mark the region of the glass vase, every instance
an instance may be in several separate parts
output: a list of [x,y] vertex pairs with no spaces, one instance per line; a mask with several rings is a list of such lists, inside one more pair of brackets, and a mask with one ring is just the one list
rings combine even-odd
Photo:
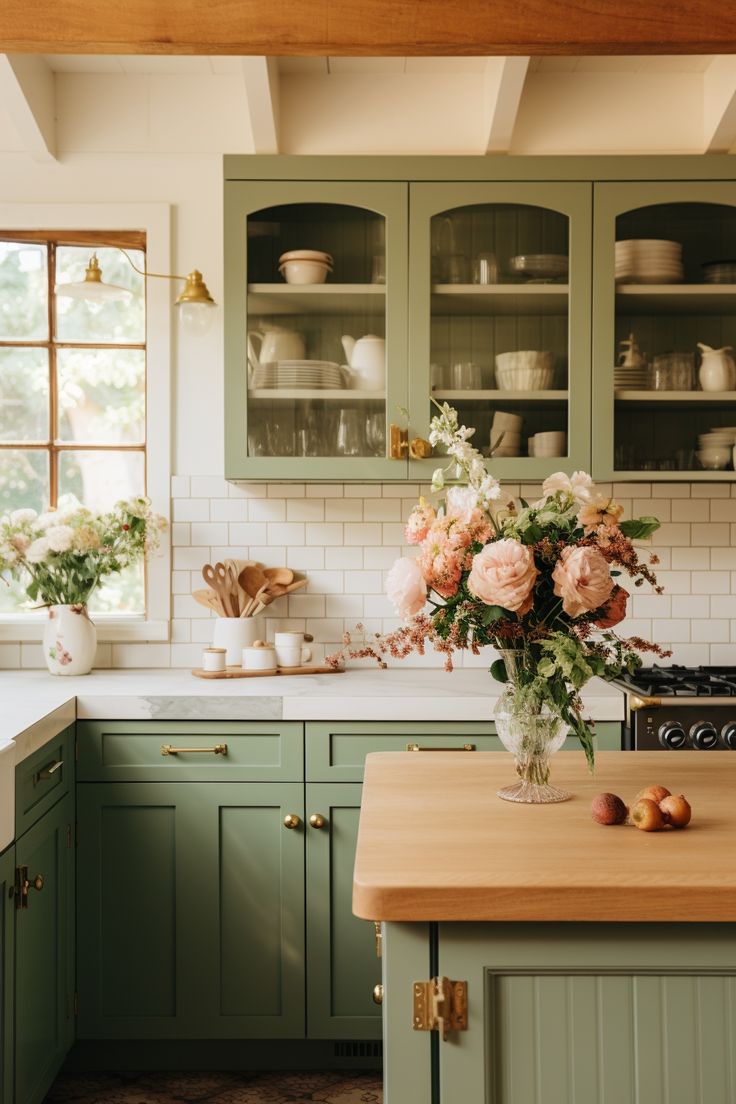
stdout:
[[550,783],[550,757],[563,746],[569,728],[560,716],[539,700],[533,686],[535,676],[533,658],[530,654],[503,653],[508,681],[497,704],[494,717],[498,736],[504,747],[514,755],[516,771],[519,781],[498,791],[498,796],[507,801],[533,804],[554,803],[568,800],[572,794]]

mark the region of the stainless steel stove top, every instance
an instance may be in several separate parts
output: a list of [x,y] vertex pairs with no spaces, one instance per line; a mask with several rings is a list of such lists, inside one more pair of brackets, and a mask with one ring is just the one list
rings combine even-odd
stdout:
[[736,667],[686,667],[682,666],[660,667],[642,667],[636,674],[624,676],[615,682],[627,695],[627,720],[624,736],[624,746],[633,750],[660,750],[681,751],[736,750]]

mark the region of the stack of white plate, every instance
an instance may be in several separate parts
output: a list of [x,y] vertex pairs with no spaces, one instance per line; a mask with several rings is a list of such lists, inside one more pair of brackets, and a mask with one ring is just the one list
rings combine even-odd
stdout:
[[283,360],[257,365],[252,374],[251,388],[256,389],[344,389],[347,385],[346,374],[337,363],[315,360]]
[[617,281],[637,283],[660,284],[677,283],[683,281],[682,245],[674,241],[654,239],[634,239],[615,242],[615,276]]
[[555,458],[567,456],[567,434],[563,431],[549,431],[547,432],[540,432],[529,437],[528,444],[529,455],[538,458]]
[[568,276],[569,262],[567,255],[557,254],[524,254],[510,257],[510,267],[514,273],[528,278],[530,282],[536,282],[559,281]]
[[645,390],[648,386],[648,368],[645,363],[643,366],[628,367],[617,365],[614,368],[614,385],[616,390]]

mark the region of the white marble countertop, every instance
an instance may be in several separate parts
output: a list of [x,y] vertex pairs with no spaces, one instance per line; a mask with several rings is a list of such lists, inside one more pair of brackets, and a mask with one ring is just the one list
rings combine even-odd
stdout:
[[[340,674],[219,680],[196,679],[188,670],[160,669],[96,671],[85,677],[53,677],[43,670],[0,672],[0,748],[13,744],[0,758],[0,851],[13,839],[7,836],[8,809],[15,763],[21,762],[76,718],[138,720],[263,720],[490,721],[500,688],[485,670],[458,670],[449,674],[437,669],[405,667],[386,670],[354,668]],[[601,721],[621,721],[624,715],[624,700],[621,692],[600,680],[592,680],[582,695],[590,718]]]

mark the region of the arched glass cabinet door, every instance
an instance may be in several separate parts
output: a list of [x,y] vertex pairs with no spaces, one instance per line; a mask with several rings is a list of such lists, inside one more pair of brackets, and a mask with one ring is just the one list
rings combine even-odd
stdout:
[[[488,457],[488,469],[500,479],[534,481],[557,470],[589,467],[591,186],[583,183],[513,183],[412,184],[410,195],[410,436],[426,437],[436,402],[446,401],[458,409],[461,422],[476,429],[473,441]],[[437,454],[425,460],[410,460],[410,474],[423,479],[440,463]]]
[[406,459],[399,464],[388,459],[390,426],[406,403],[407,186],[393,183],[227,182],[226,187],[225,237],[226,473],[227,478],[356,479],[397,479],[406,475]]
[[736,348],[736,187],[732,183],[698,182],[631,183],[595,185],[595,273],[594,282],[593,439],[594,473],[597,477],[657,481],[734,480],[733,449],[736,428],[736,371],[729,346]]

